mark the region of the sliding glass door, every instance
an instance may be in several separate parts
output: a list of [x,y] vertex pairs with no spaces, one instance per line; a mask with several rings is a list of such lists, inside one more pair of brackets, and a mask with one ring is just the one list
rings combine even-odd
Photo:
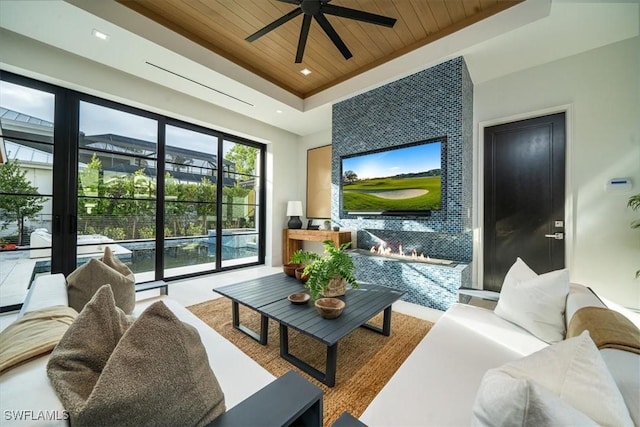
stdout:
[[28,288],[38,274],[69,273],[93,257],[100,257],[107,246],[133,270],[137,283],[165,279],[171,280],[240,267],[264,263],[265,186],[264,181],[265,145],[193,124],[8,73],[1,72],[0,80],[0,310],[22,303]]
[[158,123],[155,119],[81,100],[79,113],[77,215],[77,264],[82,264],[92,257],[102,255],[105,246],[109,246],[114,254],[122,261],[128,263],[138,282],[155,280],[156,234],[155,226],[157,197],[156,193],[157,181]]
[[238,265],[258,261],[259,252],[260,220],[260,211],[261,161],[261,152],[258,148],[225,139],[223,143],[223,181],[221,209],[222,213],[222,237],[221,258],[223,267]]
[[218,222],[217,196],[218,166],[218,136],[207,133],[201,129],[187,128],[174,125],[166,125],[164,216],[164,274],[166,278],[218,269],[216,259],[216,233]]

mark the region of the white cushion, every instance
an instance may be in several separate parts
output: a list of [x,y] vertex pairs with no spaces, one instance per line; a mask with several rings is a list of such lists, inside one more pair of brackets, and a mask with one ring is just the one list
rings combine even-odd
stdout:
[[65,278],[62,273],[39,276],[32,284],[18,317],[22,317],[26,313],[58,305],[67,306],[68,302],[67,288]]
[[[49,380],[46,373],[47,356],[42,356],[15,367],[0,375],[0,410],[2,418],[0,424],[4,427],[14,426],[19,427],[45,427],[52,427],[56,426],[69,427],[68,416]],[[39,418],[51,415],[52,419]]]
[[588,288],[580,284],[570,283],[569,287],[570,291],[567,296],[565,314],[565,323],[567,328],[574,314],[580,309],[586,307],[605,307],[605,306],[595,293]]
[[[571,424],[582,425],[587,423],[577,414],[580,412],[598,424],[604,426],[632,426],[633,424],[623,398],[594,343],[586,330],[581,335],[553,345],[523,358],[506,364],[499,368],[487,371],[481,383],[473,408],[474,424],[497,426],[506,425],[535,425],[540,423],[548,425],[565,425],[570,417],[577,417]],[[563,401],[558,402],[554,396]]]
[[481,379],[488,369],[495,368],[549,346],[521,328],[494,315],[492,311],[484,308],[455,303],[451,306],[432,328],[358,419],[369,427],[410,426],[469,426],[472,418],[471,410]]
[[625,401],[631,417],[635,426],[640,426],[640,355],[632,352],[610,348],[606,348],[599,351]]
[[494,311],[496,315],[521,327],[542,340],[549,343],[554,343],[563,340],[566,332],[564,315],[567,295],[569,290],[569,273],[566,269],[554,271],[537,276],[519,257],[505,276],[498,303]]

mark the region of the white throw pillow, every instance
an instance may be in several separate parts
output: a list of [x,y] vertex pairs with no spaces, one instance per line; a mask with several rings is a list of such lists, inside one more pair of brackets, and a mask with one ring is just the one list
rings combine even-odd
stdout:
[[585,330],[581,335],[553,345],[523,358],[506,364],[501,367],[487,371],[481,382],[473,409],[474,424],[492,426],[521,425],[593,425],[594,422],[603,426],[632,426],[633,424],[622,396],[589,334]]
[[500,297],[494,312],[498,316],[523,328],[543,341],[550,343],[555,343],[564,339],[566,331],[564,315],[566,306],[566,299],[569,289],[569,273],[567,269],[557,270],[537,276],[519,257],[507,274],[500,293]]
[[523,426],[569,426],[596,427],[597,423],[534,381],[523,379],[515,379],[498,371],[488,371],[483,379],[474,404],[472,426],[500,427]]
[[516,285],[520,282],[532,279],[539,275],[531,269],[519,256],[514,263],[507,272],[503,281],[503,289],[506,285],[508,287]]

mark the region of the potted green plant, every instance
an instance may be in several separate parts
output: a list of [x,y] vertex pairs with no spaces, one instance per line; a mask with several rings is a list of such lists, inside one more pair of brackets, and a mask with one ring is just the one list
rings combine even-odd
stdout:
[[304,286],[309,289],[311,297],[315,300],[320,296],[327,297],[333,297],[345,294],[347,284],[356,289],[359,287],[354,276],[355,270],[355,266],[351,258],[345,250],[351,245],[351,242],[344,243],[340,247],[336,248],[332,240],[326,240],[323,242],[324,248],[323,256],[313,252],[301,251],[299,257],[305,262],[309,262],[304,269],[304,274],[309,276]]
[[[640,209],[640,194],[636,194],[636,195],[631,196],[628,201],[628,207],[635,211]],[[640,219],[635,220],[631,222],[631,228],[640,228]],[[640,278],[640,270],[639,270],[637,271],[636,272],[636,278]]]

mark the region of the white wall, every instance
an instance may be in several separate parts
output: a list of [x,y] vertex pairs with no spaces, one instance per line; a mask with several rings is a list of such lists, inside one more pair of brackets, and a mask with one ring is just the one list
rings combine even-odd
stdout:
[[[590,286],[597,293],[608,299],[627,307],[640,308],[640,279],[635,279],[635,273],[640,267],[640,230],[630,230],[630,222],[639,215],[625,206],[630,195],[640,193],[640,36],[479,84],[474,87],[474,146],[476,147],[474,185],[478,186],[480,161],[477,155],[482,123],[495,123],[507,118],[521,118],[534,112],[549,111],[559,106],[568,106],[568,177],[567,198],[568,247],[567,266],[570,270],[572,281]],[[609,178],[630,177],[634,183],[633,191],[625,193],[604,192],[604,184]],[[476,236],[481,235],[478,217],[478,196],[481,187],[474,189],[474,202]],[[476,238],[474,260],[480,254],[480,240]]]
[[299,197],[297,184],[301,175],[296,163],[292,161],[297,153],[297,136],[288,132],[158,85],[43,44],[0,28],[1,49],[0,64],[3,69],[40,80],[162,114],[214,129],[224,131],[267,144],[267,204],[266,265],[280,265],[282,256],[282,229],[286,224],[286,203],[292,196]]

